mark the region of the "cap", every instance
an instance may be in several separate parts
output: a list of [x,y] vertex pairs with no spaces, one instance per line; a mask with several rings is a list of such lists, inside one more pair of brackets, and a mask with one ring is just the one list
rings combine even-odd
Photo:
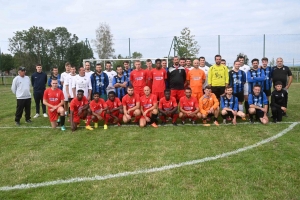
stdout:
[[26,71],[25,67],[19,67],[19,71]]

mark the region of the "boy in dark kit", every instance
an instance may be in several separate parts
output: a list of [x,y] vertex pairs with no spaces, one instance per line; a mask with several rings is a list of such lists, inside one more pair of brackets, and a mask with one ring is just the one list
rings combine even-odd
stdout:
[[282,83],[281,81],[277,81],[275,84],[275,90],[272,92],[271,97],[271,106],[273,122],[276,123],[278,120],[278,122],[282,121],[282,117],[287,110],[287,91],[282,88]]

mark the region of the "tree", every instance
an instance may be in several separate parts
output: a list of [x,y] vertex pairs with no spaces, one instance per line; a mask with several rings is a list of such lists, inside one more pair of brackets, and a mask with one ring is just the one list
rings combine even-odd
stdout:
[[93,43],[96,48],[96,50],[100,59],[105,59],[113,57],[113,53],[116,51],[113,48],[113,35],[111,32],[109,25],[105,23],[100,23],[99,27],[96,30],[96,39],[91,41],[93,42]]
[[197,57],[200,48],[197,41],[194,40],[195,35],[191,35],[191,30],[190,32],[189,28],[185,27],[181,32],[181,36],[177,37],[176,39],[175,46],[174,46],[178,56],[181,57],[188,57],[190,58]]
[[93,59],[93,51],[90,46],[89,46],[82,41],[81,42],[74,44],[68,48],[67,52],[65,56],[65,59],[73,65],[78,66],[82,65],[82,60],[85,59]]
[[133,60],[134,59],[138,59],[143,57],[142,53],[138,52],[133,52],[132,55]]
[[12,55],[10,54],[3,54],[3,52],[0,56],[0,63],[1,61],[0,65],[1,63],[0,69],[2,72],[6,72],[9,73],[9,71],[13,69],[15,67],[14,64],[14,60]]
[[237,61],[239,56],[243,56],[244,58],[244,64],[247,65],[248,65],[249,59],[246,54],[242,53],[239,53],[237,56]]

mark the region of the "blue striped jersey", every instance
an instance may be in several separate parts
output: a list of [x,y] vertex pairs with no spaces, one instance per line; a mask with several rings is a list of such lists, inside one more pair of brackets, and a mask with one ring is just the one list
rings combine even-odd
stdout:
[[[123,75],[120,77],[117,75],[113,77],[112,85],[114,86],[117,83],[119,83],[124,84],[122,83],[127,82],[127,86],[128,86],[128,78],[124,75]],[[126,87],[127,88],[119,87],[115,87],[115,92],[117,97],[121,100],[122,100],[122,99],[127,93],[126,89],[128,88]]]
[[240,70],[237,72],[233,70],[232,69],[229,73],[229,85],[233,87],[233,94],[237,94],[238,93],[243,92],[244,88],[244,84],[246,81],[246,73],[244,71]]
[[268,105],[268,100],[264,92],[262,92],[257,96],[256,96],[252,93],[251,92],[248,96],[248,101],[249,105],[252,105],[253,104],[257,106],[262,108],[264,105]]
[[51,87],[51,84],[52,78],[56,78],[58,81],[58,88],[62,90],[63,88],[62,84],[61,83],[61,79],[60,81],[61,77],[59,73],[57,76],[54,76],[53,74],[49,77],[48,82],[48,86]]
[[221,109],[228,108],[229,108],[235,111],[238,111],[238,98],[232,95],[230,99],[225,95],[223,96],[221,96]]
[[95,71],[90,77],[92,88],[92,95],[96,92],[97,92],[101,95],[106,95],[106,89],[109,84],[109,80],[107,74],[103,72],[100,73],[102,74],[97,74]]
[[263,91],[264,87],[263,89],[263,84],[265,79],[265,75],[264,70],[260,69],[261,68],[256,69],[256,70],[252,68],[252,69],[249,70],[247,75],[248,87],[248,92],[251,93],[253,89],[254,85],[256,85],[257,84],[261,86],[261,90]]
[[265,75],[264,86],[263,85],[264,89],[264,90],[268,90],[271,89],[272,85],[272,68],[269,66],[268,66],[264,69],[265,68],[261,68],[264,70]]

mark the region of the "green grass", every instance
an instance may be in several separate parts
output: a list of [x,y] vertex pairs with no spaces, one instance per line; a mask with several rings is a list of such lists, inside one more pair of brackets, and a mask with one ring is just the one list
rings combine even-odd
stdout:
[[[136,127],[111,127],[107,130],[99,129],[92,131],[81,129],[72,134],[69,128],[66,132],[45,128],[33,129],[25,128],[31,126],[39,127],[50,125],[48,119],[41,117],[33,120],[33,124],[25,124],[22,117],[21,128],[0,129],[0,187],[25,183],[37,183],[77,177],[89,177],[163,166],[217,155],[250,145],[272,136],[287,128],[291,124],[269,124],[265,126],[258,124],[242,124],[235,126],[230,125],[217,127],[213,126],[209,127],[197,126],[160,127],[156,129],[149,127],[143,129]],[[300,195],[299,187],[300,183],[300,144],[299,139],[300,125],[297,125],[294,129],[276,140],[245,152],[224,158],[199,164],[154,173],[142,174],[99,181],[74,183],[20,190],[0,191],[0,199],[299,199]],[[16,101],[10,90],[10,87],[0,86],[3,104],[0,109],[0,127],[14,127],[14,116]],[[283,120],[298,122],[300,118],[298,111],[300,107],[298,100],[300,93],[299,89],[300,84],[292,84],[290,91],[288,111],[289,117]],[[32,116],[34,113],[34,102],[32,102]]]

